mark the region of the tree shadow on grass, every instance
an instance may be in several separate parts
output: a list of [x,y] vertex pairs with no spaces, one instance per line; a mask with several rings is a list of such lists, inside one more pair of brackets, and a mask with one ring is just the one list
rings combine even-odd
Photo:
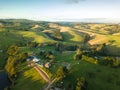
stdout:
[[43,90],[43,86],[47,84],[46,83],[39,74],[34,68],[30,67],[27,66],[27,63],[24,64],[20,66],[19,67],[19,71],[18,69],[19,72],[17,77],[17,81],[16,79],[15,84],[12,88],[12,90]]
[[80,43],[82,41],[75,41],[71,40],[76,36],[70,34],[69,32],[62,32],[63,41],[67,42],[76,43]]
[[107,55],[114,56],[120,56],[120,47],[118,47],[114,45],[115,46],[111,45],[107,45],[106,48],[105,54]]
[[13,86],[12,90],[43,90],[43,85],[44,87],[45,83],[40,81],[41,80],[35,80],[31,79],[34,77],[25,77],[21,79],[20,79],[16,82],[14,88]]

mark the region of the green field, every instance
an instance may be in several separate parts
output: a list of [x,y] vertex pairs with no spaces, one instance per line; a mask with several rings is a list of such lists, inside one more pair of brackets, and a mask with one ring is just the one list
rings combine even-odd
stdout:
[[[75,85],[76,83],[77,78],[82,77],[84,77],[86,80],[88,84],[87,89],[88,90],[102,90],[100,89],[105,90],[119,90],[120,86],[119,87],[120,78],[120,74],[119,76],[120,71],[119,68],[112,68],[104,66],[92,64],[88,62],[84,61],[80,61],[80,63],[78,64],[79,61],[77,61],[73,60],[73,58],[74,52],[63,52],[60,56],[59,53],[56,53],[56,61],[57,63],[53,65],[50,69],[50,71],[54,73],[55,72],[56,72],[58,67],[62,65],[64,66],[64,64],[69,63],[71,66],[70,72],[69,72],[64,80],[63,81],[66,88],[67,86],[68,88],[69,84]],[[105,84],[102,84],[103,83]]]
[[88,83],[88,85],[87,90],[102,90],[100,89],[105,90],[119,90],[120,86],[119,85],[120,79],[120,75],[117,73],[120,73],[119,71],[119,67],[117,70],[115,67],[115,69],[107,67],[96,65],[91,64],[83,61],[81,61],[80,64],[73,65],[69,75],[67,77],[65,81],[65,83],[67,86],[70,82],[75,84],[75,80],[80,77],[85,77],[85,78]]
[[19,72],[20,70],[21,74],[20,73],[16,82],[16,85],[11,89],[14,90],[43,90],[40,88],[44,86],[46,82],[42,79],[38,72],[33,68],[28,67],[27,64],[25,64],[19,67]]
[[42,32],[28,31],[19,31],[18,34],[20,34],[25,37],[32,38],[33,38],[33,41],[36,42],[41,43],[48,42],[52,42],[53,40],[48,39],[50,38],[45,37],[45,36]]
[[83,36],[79,33],[73,30],[70,30],[66,32],[62,32],[63,38],[65,42],[67,42],[78,43],[83,42]]

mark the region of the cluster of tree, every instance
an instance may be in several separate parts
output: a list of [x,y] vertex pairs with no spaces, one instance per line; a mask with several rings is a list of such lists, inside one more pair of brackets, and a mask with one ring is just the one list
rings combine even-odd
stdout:
[[13,26],[14,23],[13,22],[1,21],[0,21],[3,26],[6,27],[4,26],[9,27]]
[[78,46],[77,44],[73,45],[62,45],[64,46],[64,50],[69,51],[77,51],[75,50],[79,47]]
[[87,83],[84,77],[79,77],[81,78],[77,78],[77,79],[76,89],[74,90],[86,90],[87,84]]
[[62,41],[63,39],[62,35],[60,31],[60,29],[54,29],[50,30],[50,32],[45,32],[47,35],[55,40],[57,40]]
[[32,25],[28,23],[16,23],[10,22],[6,24],[4,24],[4,27],[2,27],[8,30],[20,30],[27,31],[31,30]]
[[85,34],[84,37],[84,43],[87,43],[90,39],[90,35],[89,34]]
[[55,57],[52,51],[45,51],[43,50],[39,52],[41,53],[37,54],[42,58],[48,60],[50,60],[52,63],[54,61]]
[[73,60],[80,60],[82,57],[83,51],[82,53],[81,49],[78,48],[76,51],[76,52],[73,58],[75,59]]
[[40,27],[35,30],[39,31],[40,30],[41,31],[47,29],[49,29],[49,25],[47,24],[50,22],[46,22],[42,21],[43,22],[37,21],[35,23],[35,21],[23,19],[3,19],[1,20],[0,21],[0,22],[4,27],[5,28],[9,30],[19,30],[28,31],[33,29],[31,28],[35,25],[40,25]]
[[106,56],[108,57],[104,57],[102,58],[97,62],[101,65],[103,65],[112,67],[116,67],[120,66],[120,64],[119,59],[112,57]]
[[32,26],[30,25],[23,25],[19,26],[13,28],[17,30],[30,31]]
[[87,52],[82,52],[85,50],[81,50],[79,47],[76,51],[75,55],[73,57],[74,60],[82,60],[92,63],[97,64],[98,62],[97,58],[95,56],[94,58],[94,54],[93,56],[90,52],[85,53]]
[[62,53],[64,49],[64,45],[62,43],[58,42],[57,42],[55,46],[55,50]]
[[18,54],[18,46],[17,45],[13,45],[9,47],[7,51],[8,55],[11,56],[16,56],[14,55]]
[[66,77],[66,76],[68,72],[67,68],[63,66],[60,66],[57,71],[56,74],[58,80],[61,80]]
[[106,44],[104,44],[106,43],[102,44],[98,46],[97,45],[96,51],[99,53],[104,55],[106,50],[105,49]]
[[38,46],[38,43],[30,41],[27,43],[27,47],[34,48]]
[[95,58],[84,55],[82,55],[82,60],[92,63],[97,64],[98,62],[99,61]]
[[109,31],[109,34],[119,33],[120,31],[120,25],[116,24],[112,24],[114,25],[106,25],[104,28],[104,30]]
[[105,43],[102,43],[104,44],[90,46],[89,52],[90,51],[88,54],[95,55],[100,55],[104,56],[108,54],[107,49],[107,47]]
[[[112,67],[119,67],[120,65],[120,59],[115,57],[105,56],[110,52],[107,52],[106,48],[106,44],[100,44],[102,45],[98,45],[94,48],[91,50],[90,48],[89,52],[82,52],[85,50],[82,51],[81,49],[77,49],[75,54],[73,58],[75,59],[73,60],[83,60],[94,64],[98,64]],[[99,56],[101,57],[98,57]]]
[[19,55],[18,59],[19,57],[19,63],[21,63],[25,62],[27,57],[28,57],[28,53],[19,53],[18,57]]
[[15,78],[17,73],[16,68],[15,68],[18,58],[17,56],[9,56],[7,62],[6,66],[5,64],[5,69],[9,75],[11,79],[12,78]]
[[55,46],[55,50],[60,52],[67,51],[74,51],[79,47],[75,44],[76,45],[66,45],[60,42],[58,42],[54,44]]
[[18,71],[17,70],[17,65],[21,64],[20,63],[25,61],[28,56],[28,54],[27,53],[23,53],[19,54],[18,50],[18,46],[17,45],[13,45],[9,47],[7,51],[8,55],[8,57],[5,67],[5,69],[9,76],[11,81],[12,81],[12,84],[14,84],[14,80],[16,79]]
[[12,81],[13,84],[14,82],[13,78],[14,79],[15,79],[17,74],[16,65],[18,64],[16,64],[18,60],[18,54],[17,56],[18,52],[18,46],[14,45],[13,45],[9,47],[7,51],[8,55],[7,64],[6,62],[5,69],[9,76],[11,81]]
[[55,45],[54,43],[40,43],[29,41],[28,41],[26,45],[27,47],[32,48],[38,48],[42,47],[46,45],[49,46],[54,46],[52,45],[56,46]]

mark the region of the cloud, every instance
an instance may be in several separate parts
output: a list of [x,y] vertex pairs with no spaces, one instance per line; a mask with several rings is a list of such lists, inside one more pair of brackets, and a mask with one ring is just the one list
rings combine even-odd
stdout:
[[76,4],[82,1],[87,1],[85,0],[66,0],[68,4],[69,3],[76,3]]

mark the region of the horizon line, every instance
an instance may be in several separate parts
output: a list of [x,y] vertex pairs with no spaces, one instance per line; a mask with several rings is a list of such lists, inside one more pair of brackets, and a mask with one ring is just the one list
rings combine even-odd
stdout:
[[[10,20],[8,19],[18,20],[16,19],[23,20],[21,19],[25,20],[38,21],[52,22],[80,22],[93,23],[120,23],[120,18],[87,18],[73,19],[55,19],[57,20],[53,19],[39,19],[35,18],[37,19],[33,18],[35,19],[29,18],[0,18],[1,19],[6,19]],[[94,20],[95,20],[95,21],[94,22]],[[96,20],[97,20],[97,21],[96,22]],[[101,20],[101,21],[100,22],[100,20]]]

